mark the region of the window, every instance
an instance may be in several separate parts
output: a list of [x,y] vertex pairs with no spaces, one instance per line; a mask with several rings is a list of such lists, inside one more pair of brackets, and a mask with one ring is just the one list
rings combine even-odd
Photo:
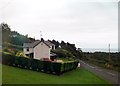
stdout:
[[29,48],[27,48],[27,51],[29,51]]

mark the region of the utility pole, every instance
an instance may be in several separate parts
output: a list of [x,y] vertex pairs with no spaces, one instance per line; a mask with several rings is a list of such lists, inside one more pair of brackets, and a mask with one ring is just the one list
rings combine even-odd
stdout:
[[111,62],[110,53],[110,43],[109,46],[109,62]]

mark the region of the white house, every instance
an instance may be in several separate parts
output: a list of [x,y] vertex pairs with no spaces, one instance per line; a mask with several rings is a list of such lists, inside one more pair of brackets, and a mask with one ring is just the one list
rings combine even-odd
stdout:
[[34,59],[40,59],[38,60],[45,58],[49,58],[50,60],[50,51],[51,49],[55,49],[55,45],[49,41],[44,41],[44,40],[42,37],[41,40],[38,40],[32,43],[24,43],[23,46],[23,52],[28,56]]

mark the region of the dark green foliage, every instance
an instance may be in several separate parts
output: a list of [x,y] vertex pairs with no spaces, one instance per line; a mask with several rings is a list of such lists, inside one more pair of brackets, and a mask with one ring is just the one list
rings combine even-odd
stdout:
[[9,66],[13,65],[14,61],[15,63],[15,58],[10,54],[4,54],[3,52],[2,57],[5,57],[3,58],[2,59],[2,63],[4,64],[11,65]]
[[52,62],[47,61],[43,61],[43,66],[44,72],[50,72],[50,68],[51,64],[50,63]]
[[57,48],[56,50],[52,50],[52,52],[56,53],[58,57],[63,58],[73,58],[74,57],[73,54],[66,50],[61,48]]
[[36,71],[38,68],[38,60],[34,59],[29,59],[31,60],[31,64],[32,70]]
[[38,67],[39,71],[45,70],[44,69],[44,62],[42,61],[38,61]]
[[28,63],[28,58],[22,58],[21,60],[21,64],[22,68],[27,68],[28,66],[27,67]]
[[5,48],[9,48],[18,49],[19,50],[23,48],[20,46],[23,46],[23,43],[28,42],[32,42],[36,40],[33,38],[29,38],[27,34],[26,36],[19,34],[19,33],[15,31],[11,31],[11,30],[8,24],[5,23],[1,23],[0,26],[2,30],[2,47]]
[[79,47],[78,50],[75,45],[76,44],[71,44],[67,42],[66,44],[64,41],[61,41],[61,48],[67,50],[69,52],[74,56],[75,56],[75,59],[80,59],[82,56],[82,51]]
[[61,73],[61,67],[62,63],[58,63],[54,62],[53,65],[53,69],[57,75],[60,75]]
[[59,41],[51,40],[53,41],[48,40],[51,42],[54,44],[55,44],[56,50],[55,51],[51,51],[57,54],[58,56],[66,58],[71,58],[71,57],[75,59],[81,59],[81,58],[83,54],[81,48],[79,48],[77,49],[75,45],[76,44],[71,44],[67,42],[66,44],[64,41],[61,41],[61,43],[57,42]]
[[55,48],[58,48],[60,44],[58,41],[54,40],[50,41],[52,40],[47,40],[49,41],[54,44],[55,44]]
[[72,61],[70,62],[66,62],[62,64],[61,71],[64,72],[75,69],[77,68],[79,61]]
[[42,71],[48,73],[54,73],[58,75],[62,74],[64,72],[77,68],[78,62],[79,61],[71,61],[63,63],[54,62],[46,61],[42,61],[34,59],[30,59],[28,58],[15,56],[10,54],[2,53],[2,55],[3,59],[2,57],[3,62],[2,60],[3,64],[4,64],[12,66],[14,66],[22,68],[30,69],[36,71]]
[[[16,66],[18,66],[22,64],[19,62],[21,62],[19,57],[15,57],[14,60],[15,67]],[[13,57],[12,55],[11,59]],[[4,57],[3,56],[3,58],[4,58]]]
[[[120,53],[110,53],[110,58],[109,58],[109,53],[106,52],[106,53],[105,52],[94,52],[94,53],[84,52],[83,57],[82,57],[82,60],[84,60],[90,63],[95,64],[95,65],[101,66],[101,67],[108,68],[107,66],[107,64],[111,64],[113,67],[110,68],[109,69],[117,70],[117,71],[120,71],[120,70],[118,70],[120,68],[120,62],[119,62],[120,58],[119,57],[120,55],[119,55]],[[110,59],[110,60],[109,60]]]

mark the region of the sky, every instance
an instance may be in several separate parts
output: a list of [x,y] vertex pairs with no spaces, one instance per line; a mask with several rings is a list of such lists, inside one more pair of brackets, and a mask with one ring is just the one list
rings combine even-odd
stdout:
[[42,32],[42,36],[45,40],[50,39],[50,40],[54,39],[59,41],[60,43],[63,39],[65,42],[69,42],[75,44],[77,48],[106,48],[107,50],[109,42],[111,44],[111,48],[118,48],[118,4],[117,0],[0,0],[0,23],[3,22],[7,23],[10,26],[11,30],[14,30],[24,35],[28,34],[29,37],[37,38],[35,39],[39,39],[41,38],[40,33],[41,30]]

